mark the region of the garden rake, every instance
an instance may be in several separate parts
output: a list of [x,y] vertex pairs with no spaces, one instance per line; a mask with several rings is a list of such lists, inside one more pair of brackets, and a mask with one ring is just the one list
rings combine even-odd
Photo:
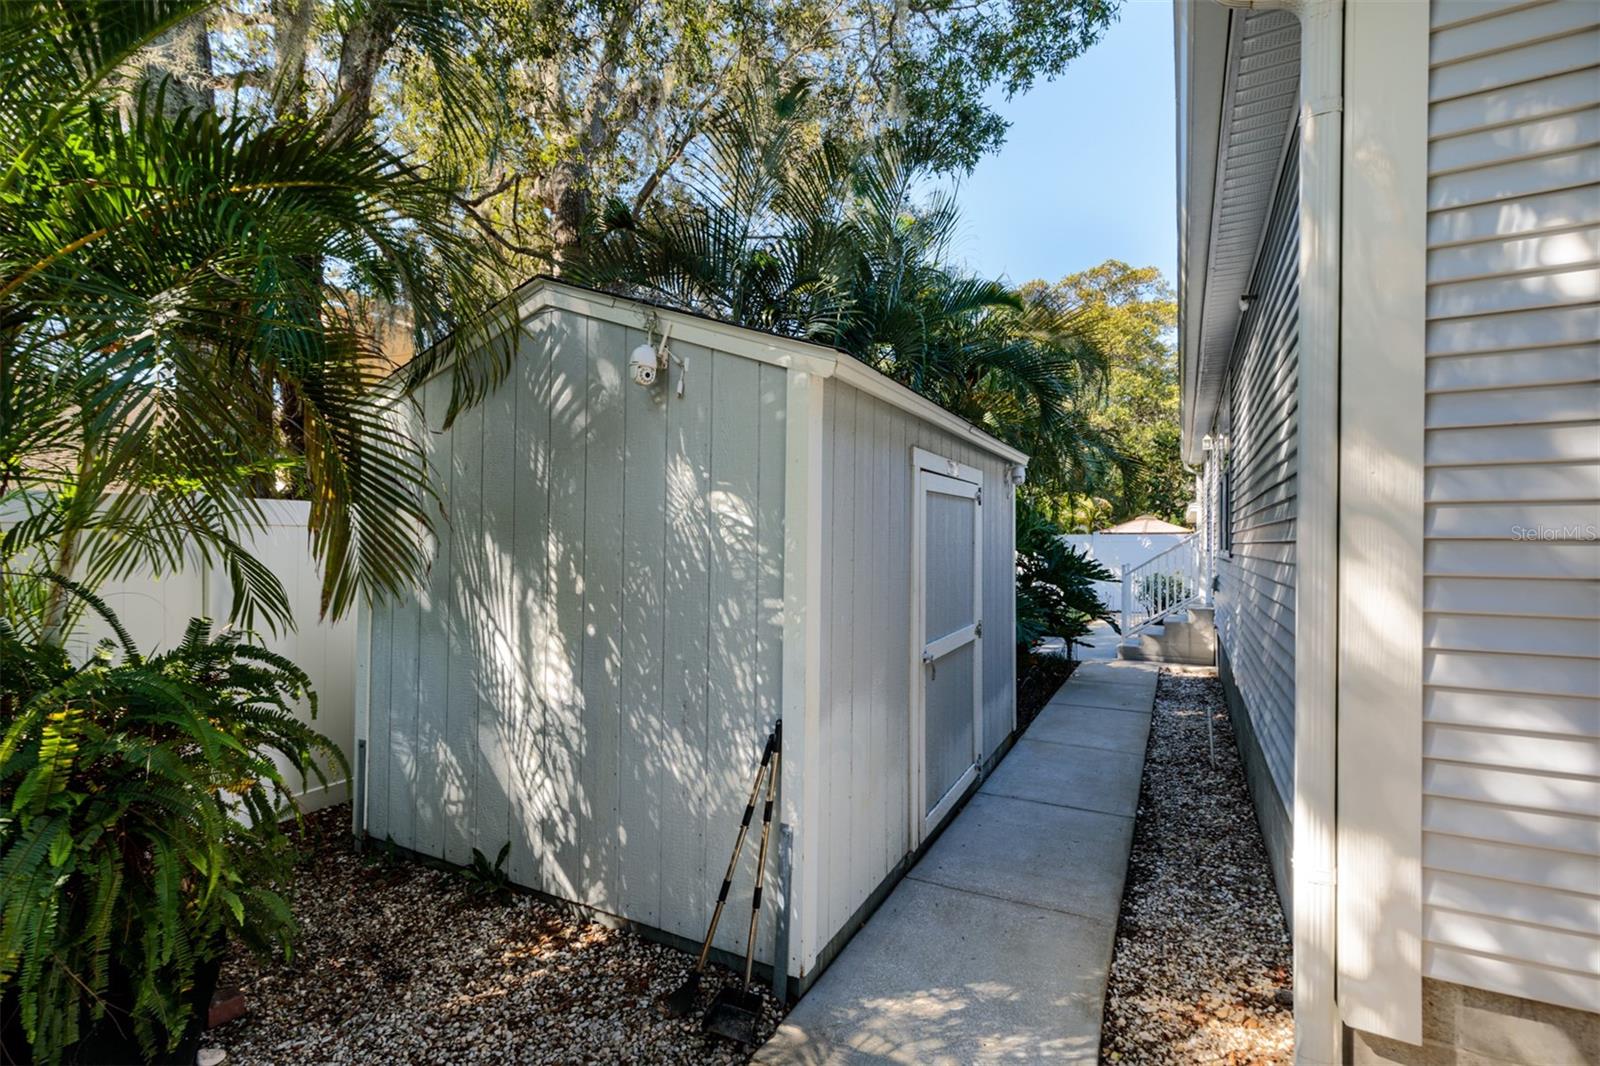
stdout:
[[781,765],[781,720],[774,728],[774,750],[771,769],[768,777],[762,829],[757,861],[742,983],[737,991],[730,987],[722,989],[714,999],[705,1016],[704,1023],[708,1030],[743,1044],[753,1046],[757,1043],[763,1003],[761,997],[750,990],[757,930],[762,901],[762,889],[776,793],[776,785]]
[[780,722],[768,735],[752,788],[706,935],[695,965],[683,983],[675,990],[658,998],[656,1002],[657,1009],[664,1015],[670,1017],[686,1017],[694,1007],[714,936],[725,907],[731,884],[761,790],[764,776],[771,765],[774,778],[777,771],[772,763],[779,744]]

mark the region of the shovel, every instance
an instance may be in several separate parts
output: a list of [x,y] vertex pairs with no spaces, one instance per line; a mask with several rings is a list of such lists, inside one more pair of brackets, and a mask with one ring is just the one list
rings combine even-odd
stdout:
[[742,983],[738,991],[730,987],[722,989],[714,999],[705,1016],[704,1022],[706,1030],[748,1046],[757,1046],[763,1005],[762,998],[750,990],[753,965],[754,949],[762,900],[762,890],[778,776],[781,763],[781,721],[774,729],[776,749],[767,783],[767,790],[756,870]]
[[726,903],[730,887],[754,812],[756,802],[761,790],[763,776],[772,760],[778,742],[776,730],[769,734],[766,743],[709,926],[695,966],[677,989],[656,999],[657,1010],[665,1017],[686,1017],[694,1008],[713,939]]

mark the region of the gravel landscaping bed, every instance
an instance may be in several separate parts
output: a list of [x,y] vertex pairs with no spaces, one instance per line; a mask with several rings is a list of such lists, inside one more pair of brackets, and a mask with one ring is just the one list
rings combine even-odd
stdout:
[[[702,1031],[698,1013],[685,1020],[665,1020],[654,1010],[654,999],[679,985],[694,960],[677,950],[578,917],[530,896],[479,898],[459,874],[372,852],[359,857],[350,850],[347,806],[312,815],[292,904],[301,932],[292,961],[263,963],[239,950],[225,966],[221,984],[242,989],[249,1014],[209,1033],[205,1044],[226,1050],[228,1064],[341,1062],[738,1063],[749,1061],[749,1050]],[[701,987],[702,1007],[734,973],[714,967]],[[765,992],[764,1037],[774,1030],[783,1012]]]
[[[1292,1061],[1291,943],[1247,790],[1222,691],[1213,671],[1163,669],[1152,719],[1131,857],[1108,986],[1101,1045],[1102,1062],[1153,1064],[1218,1062],[1248,1066]],[[1209,758],[1207,718],[1215,731],[1215,764]]]

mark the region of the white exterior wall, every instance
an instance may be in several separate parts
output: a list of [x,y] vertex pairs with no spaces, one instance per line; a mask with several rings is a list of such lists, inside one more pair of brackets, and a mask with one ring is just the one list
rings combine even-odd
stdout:
[[1423,972],[1432,978],[1592,1010],[1600,1005],[1600,542],[1600,169],[1600,6],[1588,0],[1536,4],[1439,2],[1433,4],[1429,131],[1423,785]]
[[[670,347],[684,365],[684,396],[676,396],[677,366],[669,383],[647,390],[628,383],[625,361],[644,333],[568,310],[546,309],[527,321],[513,374],[494,395],[432,441],[445,515],[429,588],[419,598],[378,609],[371,625],[369,833],[462,864],[475,847],[490,856],[510,840],[509,873],[521,884],[691,939],[703,936],[767,729],[779,714],[782,666],[785,369],[675,339]],[[742,952],[755,852],[748,844],[717,946]],[[429,423],[437,426],[449,385],[440,378],[423,393]],[[770,961],[774,911],[768,908],[757,957]]]
[[[1240,326],[1225,389],[1225,421],[1216,428],[1227,437],[1228,510],[1217,518],[1230,529],[1230,550],[1218,556],[1218,586],[1215,596],[1217,632],[1276,796],[1257,795],[1257,802],[1277,803],[1282,812],[1266,825],[1288,827],[1294,794],[1296,545],[1297,481],[1298,186],[1295,155],[1291,152],[1283,169],[1252,286],[1257,295]],[[1269,841],[1280,872],[1286,869],[1287,838]]]
[[821,709],[821,853],[819,919],[827,932],[814,947],[820,950],[910,851],[910,722],[912,634],[911,559],[914,513],[913,447],[977,468],[982,475],[983,758],[991,756],[1012,732],[1015,722],[1015,616],[1014,491],[1006,478],[1010,463],[847,384],[829,380],[824,393],[822,508],[823,551]]

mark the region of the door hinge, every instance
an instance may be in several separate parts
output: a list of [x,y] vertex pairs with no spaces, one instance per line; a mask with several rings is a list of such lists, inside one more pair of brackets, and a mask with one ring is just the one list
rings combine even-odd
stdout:
[[975,628],[974,633],[975,637],[982,638],[982,624],[981,620],[975,623]]
[[983,503],[983,492],[982,488],[977,489],[975,498],[977,505],[981,507]]

